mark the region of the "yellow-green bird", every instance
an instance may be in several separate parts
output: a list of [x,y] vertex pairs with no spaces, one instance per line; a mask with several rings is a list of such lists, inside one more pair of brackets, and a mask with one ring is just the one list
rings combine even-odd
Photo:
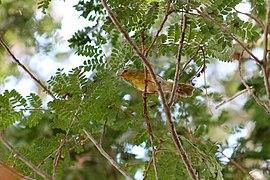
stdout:
[[[124,70],[119,76],[123,78],[125,80],[130,83],[138,90],[142,92],[144,92],[145,86],[145,76],[144,71],[136,70]],[[183,83],[179,83],[178,86],[178,90],[177,88],[176,95],[179,97],[191,97],[193,94],[194,88],[192,85]],[[170,93],[172,92],[173,84],[175,82],[171,81],[165,80],[161,77],[157,75],[157,80],[159,81],[162,88],[165,93]],[[158,92],[157,87],[150,74],[148,72],[147,81],[147,93],[150,94],[154,94]]]

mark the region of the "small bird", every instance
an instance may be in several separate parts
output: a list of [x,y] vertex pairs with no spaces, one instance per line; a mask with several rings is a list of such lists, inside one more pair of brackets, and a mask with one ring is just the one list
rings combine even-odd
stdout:
[[[147,92],[145,93],[151,94],[155,94],[158,92],[157,87],[155,83],[150,74],[148,74],[147,79],[147,81],[145,81],[145,76],[144,71],[136,70],[124,70],[119,76],[123,78],[125,80],[130,83],[138,90],[142,92],[144,92],[145,86],[145,82],[147,82]],[[179,97],[191,97],[193,94],[194,88],[192,85],[183,83],[178,83],[178,88],[176,92],[176,95]],[[170,93],[172,92],[173,84],[175,82],[171,81],[165,80],[161,77],[157,75],[157,80],[159,81],[162,88],[165,93]]]

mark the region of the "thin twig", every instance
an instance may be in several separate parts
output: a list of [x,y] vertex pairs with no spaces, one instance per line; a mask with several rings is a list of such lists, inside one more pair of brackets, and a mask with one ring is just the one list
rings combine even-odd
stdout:
[[249,176],[251,178],[249,179],[255,180],[255,178],[249,173],[247,169],[233,159],[228,157],[221,151],[218,152],[220,153],[231,162],[231,164],[235,165],[234,166],[245,174]]
[[[233,100],[237,97],[249,91],[249,89],[244,89],[241,91],[236,93],[231,97],[225,100],[216,106],[215,109],[217,109],[221,107],[223,105]],[[250,87],[250,89],[253,89],[253,87]]]
[[59,162],[59,161],[61,157],[62,148],[63,148],[66,142],[65,139],[62,139],[59,147],[56,153],[56,156],[53,163],[53,169],[52,180],[56,180],[56,172]]
[[41,170],[38,168],[30,161],[21,154],[10,144],[8,142],[4,137],[2,130],[0,128],[0,139],[5,147],[9,149],[12,153],[14,153],[15,156],[22,161],[35,172],[39,175],[45,179],[46,179],[50,180],[51,178]]
[[171,9],[170,8],[171,0],[167,0],[167,7],[165,16],[160,26],[160,27],[157,32],[154,38],[149,46],[145,51],[144,53],[147,58],[147,56],[150,50],[153,46],[157,39],[159,35],[159,34],[163,28],[164,25],[168,18],[168,16],[173,12],[169,10]]
[[106,129],[107,121],[108,123],[108,118],[106,118],[103,124],[103,126],[100,140],[99,144],[102,145],[103,144],[104,136],[105,138]]
[[[150,121],[148,113],[147,104],[147,95],[148,77],[148,73],[147,68],[148,67],[144,66],[144,82],[145,80],[144,92],[142,93],[143,105],[143,111],[145,119],[147,125],[147,129],[150,137],[150,142],[152,150],[153,168],[154,166],[155,176],[157,180],[159,180],[160,179],[158,170],[157,166],[156,157],[155,150],[156,152],[154,145],[155,137],[154,137]],[[146,55],[144,56],[147,57],[147,51],[146,53],[144,46],[145,48],[145,38],[143,32],[141,36],[142,41],[141,43],[142,49],[142,53]]]
[[[144,173],[143,178],[145,180],[147,176],[150,169],[151,165],[152,164],[154,160],[153,157],[152,157],[150,161],[149,161],[146,169]],[[160,149],[161,147],[161,144],[164,142],[161,138],[158,143],[158,146],[156,151],[155,152],[155,157],[157,153]]]
[[262,19],[260,19],[256,16],[252,14],[248,13],[246,13],[239,11],[234,8],[234,9],[237,13],[245,15],[249,17],[255,21],[263,30],[265,27],[262,21],[260,20]]
[[171,108],[174,102],[175,96],[176,90],[177,92],[179,78],[180,74],[181,67],[182,51],[182,50],[184,46],[184,41],[186,29],[187,21],[187,17],[185,13],[183,16],[183,24],[181,32],[181,37],[179,41],[179,45],[177,57],[177,61],[175,73],[173,86],[171,94],[169,99],[168,106]]
[[184,3],[198,12],[201,16],[206,18],[210,20],[211,22],[217,26],[224,32],[230,36],[238,43],[239,43],[246,52],[260,65],[262,64],[262,61],[261,61],[246,47],[242,41],[241,41],[225,27],[221,24],[218,21],[207,14],[201,11],[201,10],[191,3],[190,3],[185,0],[178,0]]
[[[82,96],[81,101],[78,106],[78,107],[75,112],[72,118],[72,120],[67,130],[64,138],[60,140],[62,141],[61,142],[57,150],[51,153],[50,155],[54,154],[55,152],[56,154],[56,156],[53,162],[53,172],[52,179],[55,180],[56,178],[56,172],[59,162],[61,156],[62,150],[65,144],[71,141],[72,138],[73,140],[73,136],[70,140],[67,140],[69,133],[73,125],[77,120],[77,114],[78,114],[84,99],[84,96]],[[67,100],[71,97],[67,96]],[[69,113],[71,112],[66,112]]]
[[[155,153],[156,151],[154,146],[154,142],[155,138],[153,134],[153,133],[150,121],[148,114],[147,105],[147,92],[146,94],[147,83],[146,83],[144,92],[142,93],[143,103],[143,109],[145,120],[147,125],[147,129],[150,136],[150,140],[152,151],[152,157],[153,165],[155,173],[155,175],[156,179],[160,179],[159,176],[159,174],[157,166],[156,157],[156,153]],[[145,75],[147,78],[147,72],[146,70]]]
[[122,169],[116,161],[106,153],[106,152],[100,145],[97,141],[92,135],[92,134],[85,129],[83,129],[84,132],[87,136],[92,142],[98,150],[111,164],[112,165],[124,176],[125,176],[126,179],[132,180],[131,176],[123,169]]
[[28,73],[33,80],[42,87],[44,91],[48,93],[53,99],[56,99],[52,92],[38,79],[26,68],[27,67],[23,65],[15,56],[11,51],[2,38],[0,36],[0,42],[1,44],[6,50],[15,62],[27,73]]
[[147,59],[142,53],[131,38],[130,38],[128,34],[123,28],[119,22],[116,18],[112,11],[109,7],[106,2],[106,0],[101,0],[102,5],[103,5],[112,21],[118,29],[122,34],[126,40],[131,46],[133,50],[134,50],[141,59],[144,65],[145,65],[157,87],[158,92],[164,109],[165,115],[169,125],[171,134],[176,147],[190,176],[193,180],[197,180],[197,178],[194,170],[185,150],[184,149],[179,139],[172,119],[170,109],[167,104],[166,101],[162,88],[155,74],[151,65],[148,61]]
[[201,48],[199,44],[199,46],[198,49],[196,51],[188,61],[184,64],[183,68],[180,73],[179,77],[181,77],[185,71],[190,62],[195,58]]
[[212,116],[213,114],[213,113],[210,107],[209,106],[209,102],[208,89],[206,79],[206,57],[205,52],[203,47],[201,47],[202,52],[203,56],[203,68],[202,66],[203,74],[204,81],[205,91],[205,95],[206,93],[205,98],[205,102],[208,109]]
[[270,89],[269,78],[268,61],[268,33],[270,21],[270,0],[268,0],[267,6],[267,10],[265,26],[264,33],[264,46],[263,63],[262,68],[264,76],[264,81],[267,94],[268,100],[270,100]]
[[243,84],[246,88],[251,96],[252,96],[256,103],[262,107],[266,112],[266,113],[270,115],[270,111],[269,107],[260,101],[258,97],[256,97],[256,95],[252,92],[252,88],[246,83],[243,77],[241,67],[241,60],[239,60],[238,71],[239,71],[239,75]]

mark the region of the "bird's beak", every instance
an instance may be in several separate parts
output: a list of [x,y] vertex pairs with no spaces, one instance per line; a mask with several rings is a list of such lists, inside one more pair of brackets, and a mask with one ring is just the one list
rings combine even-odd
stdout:
[[121,73],[116,76],[120,77],[123,77],[123,74]]

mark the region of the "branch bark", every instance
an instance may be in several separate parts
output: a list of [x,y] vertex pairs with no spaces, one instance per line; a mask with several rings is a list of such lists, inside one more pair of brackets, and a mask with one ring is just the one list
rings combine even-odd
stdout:
[[239,163],[237,162],[233,159],[228,157],[221,151],[220,152],[221,154],[229,160],[232,165],[234,165],[234,166],[245,174],[248,175],[251,180],[256,180],[248,171],[248,170]]
[[225,27],[221,24],[218,21],[207,14],[203,12],[194,5],[193,4],[188,2],[185,0],[178,0],[180,1],[187,5],[193,9],[197,11],[198,14],[205,18],[209,20],[214,24],[217,26],[224,32],[233,38],[236,42],[240,44],[240,45],[254,60],[260,65],[262,65],[262,61],[261,61],[246,47],[242,41],[241,41]]
[[252,88],[246,83],[242,74],[241,65],[242,64],[240,60],[239,61],[238,69],[241,80],[243,84],[246,88],[247,89],[248,89],[249,94],[252,96],[256,103],[262,107],[265,111],[266,113],[270,115],[270,110],[269,105],[268,107],[265,103],[261,102],[259,98],[257,97],[256,96],[252,91]]
[[[239,96],[249,91],[249,89],[245,88],[247,89],[243,89],[243,90],[236,93],[231,97],[225,100],[216,106],[215,109],[217,109],[221,107],[223,105],[233,100]],[[248,87],[251,89],[253,89],[253,87]]]
[[158,82],[157,77],[155,74],[151,65],[148,61],[147,59],[142,53],[127,33],[122,27],[118,20],[116,18],[106,2],[106,0],[101,0],[102,5],[103,5],[112,21],[118,29],[122,34],[126,40],[131,46],[132,48],[137,54],[141,59],[144,65],[145,65],[157,87],[161,102],[163,106],[167,121],[169,122],[170,131],[172,135],[172,138],[182,159],[185,166],[190,176],[193,180],[197,180],[197,178],[194,170],[188,157],[186,152],[183,147],[179,139],[172,119],[170,109],[166,102],[164,94],[161,86],[159,80]]
[[66,142],[65,139],[62,139],[62,140],[56,154],[56,156],[53,163],[53,171],[52,180],[56,180],[56,172],[59,162],[61,155],[62,149],[64,146]]
[[92,134],[85,129],[83,129],[83,130],[86,135],[92,142],[96,147],[101,154],[108,160],[111,164],[112,165],[124,176],[125,176],[126,179],[131,180],[132,180],[132,177],[125,171],[121,168],[117,162],[115,162],[115,160],[106,153],[106,152],[100,145],[97,141],[92,135]]
[[35,172],[43,178],[47,180],[50,180],[51,178],[41,170],[38,168],[30,161],[17,151],[15,149],[12,145],[8,143],[8,142],[4,137],[2,130],[0,128],[0,139],[4,146],[9,149],[12,153],[14,153],[15,156],[22,161]]
[[181,37],[179,41],[179,46],[177,58],[176,70],[175,73],[173,86],[171,94],[169,99],[168,106],[171,108],[174,102],[175,96],[176,91],[178,87],[178,83],[180,74],[181,64],[182,50],[184,46],[184,41],[186,29],[187,19],[186,14],[184,14],[183,17],[183,25],[182,30]]
[[50,95],[53,99],[57,99],[55,97],[44,84],[31,73],[26,67],[26,66],[23,65],[15,56],[11,51],[10,49],[6,44],[2,38],[0,36],[0,44],[5,48],[8,53],[12,58],[26,73],[30,75],[30,76],[35,82],[41,86],[44,91],[48,93],[48,95]]
[[153,40],[147,49],[146,48],[144,55],[145,53],[145,56],[146,58],[150,50],[153,46],[155,43],[159,35],[159,34],[163,28],[164,25],[168,18],[168,16],[173,12],[169,10],[171,9],[170,8],[171,0],[167,0],[167,7],[165,16],[162,22],[160,27],[157,32]]
[[147,96],[146,92],[147,91],[143,92],[143,106],[144,114],[147,126],[148,132],[150,136],[150,140],[152,151],[152,157],[153,165],[155,173],[156,179],[158,180],[160,179],[158,170],[157,166],[156,157],[156,151],[154,146],[154,142],[155,138],[153,133],[150,121],[148,114],[147,105]]
[[264,31],[264,50],[263,61],[262,68],[264,77],[264,81],[267,94],[268,100],[270,100],[270,90],[269,77],[268,60],[268,35],[270,20],[270,0],[268,0],[267,10],[265,26]]
[[[153,165],[155,173],[155,176],[157,180],[161,179],[159,177],[158,167],[157,169],[156,155],[155,153],[156,151],[154,145],[155,138],[153,133],[149,117],[148,113],[147,104],[147,94],[148,76],[148,72],[146,66],[144,66],[144,70],[145,82],[144,92],[142,93],[143,105],[143,109],[145,120],[147,125],[147,129],[150,137],[150,141],[152,150],[152,155]],[[144,36],[142,39],[142,52],[144,52]]]

